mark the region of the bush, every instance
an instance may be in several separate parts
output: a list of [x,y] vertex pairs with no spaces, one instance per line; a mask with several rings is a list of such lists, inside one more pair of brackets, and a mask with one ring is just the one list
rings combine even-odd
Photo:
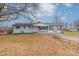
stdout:
[[54,34],[52,35],[54,39],[61,39],[61,38],[58,34]]
[[9,34],[10,34],[14,31],[12,29],[8,29],[7,32]]
[[13,32],[13,28],[11,27],[6,26],[5,29],[9,35],[10,34]]

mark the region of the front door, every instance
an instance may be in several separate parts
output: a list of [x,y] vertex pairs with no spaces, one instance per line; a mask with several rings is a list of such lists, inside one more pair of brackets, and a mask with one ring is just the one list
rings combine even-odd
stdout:
[[46,32],[48,29],[48,27],[46,26],[39,26],[39,30],[42,32]]

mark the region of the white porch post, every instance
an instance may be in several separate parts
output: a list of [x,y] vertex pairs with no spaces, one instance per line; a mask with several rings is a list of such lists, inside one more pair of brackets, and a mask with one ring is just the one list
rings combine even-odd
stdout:
[[35,30],[37,31],[37,26],[35,26]]
[[54,33],[54,27],[52,25],[52,30]]
[[38,30],[39,32],[39,30],[38,26],[35,26],[37,32]]
[[49,31],[49,25],[48,27],[48,33]]
[[39,32],[39,27],[37,25],[37,29]]

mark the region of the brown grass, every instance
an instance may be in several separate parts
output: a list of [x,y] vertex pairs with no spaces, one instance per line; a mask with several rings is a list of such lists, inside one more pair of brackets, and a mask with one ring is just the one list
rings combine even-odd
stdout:
[[[22,55],[26,55],[24,56],[29,55],[34,55],[32,56],[39,55],[37,56],[41,55],[45,55],[43,56],[50,55],[48,56],[59,55],[79,55],[79,42],[78,41],[66,40],[65,40],[61,38],[57,38],[54,36],[50,34],[21,34],[19,35],[1,35],[0,38],[0,55],[13,55],[11,56],[16,55],[14,56],[19,55],[17,56]],[[19,40],[21,41],[18,41]]]
[[79,32],[77,31],[64,31],[64,35],[69,36],[79,36]]

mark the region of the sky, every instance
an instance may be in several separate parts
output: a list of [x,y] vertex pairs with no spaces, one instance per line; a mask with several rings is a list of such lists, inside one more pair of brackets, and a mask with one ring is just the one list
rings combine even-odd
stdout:
[[[60,19],[66,23],[67,22],[68,23],[72,23],[74,21],[79,19],[79,4],[77,3],[41,3],[40,2],[39,7],[40,5],[39,12],[36,13],[38,14],[36,14],[38,18],[40,21],[49,22],[53,22],[56,16],[59,17],[60,17]],[[1,26],[10,25],[17,22],[28,22],[29,20],[28,19],[21,16],[18,16],[20,17],[16,20],[12,20],[10,21],[0,22],[0,24]],[[31,16],[31,18],[32,18],[32,17]],[[36,19],[35,18],[35,20],[36,20]]]
[[[43,20],[47,19],[47,21],[52,21],[53,22],[54,17],[57,16],[59,17],[65,22],[71,23],[72,22],[79,19],[79,4],[71,4],[68,3],[64,4],[53,4],[55,5],[49,4],[53,6],[50,8],[52,11],[49,12],[49,15],[41,17]],[[47,10],[49,11],[49,10],[49,6]]]

